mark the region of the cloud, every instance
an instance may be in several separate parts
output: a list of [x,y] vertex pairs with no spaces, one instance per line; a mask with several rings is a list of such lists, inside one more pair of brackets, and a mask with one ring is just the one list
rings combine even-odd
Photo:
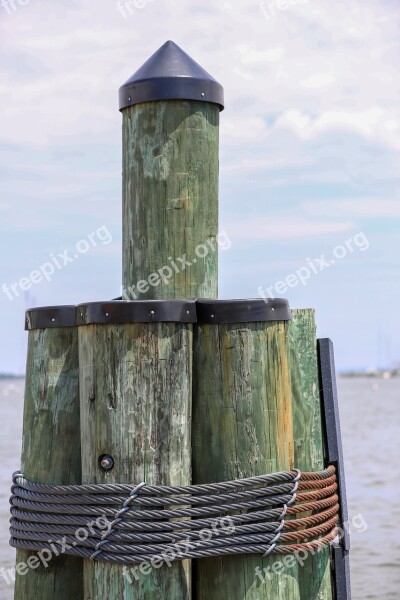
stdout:
[[236,50],[240,60],[243,65],[250,65],[259,64],[264,65],[268,63],[274,63],[279,61],[282,57],[284,53],[284,48],[281,46],[270,48],[266,50],[257,50],[253,48],[249,45],[241,43],[237,45]]
[[241,140],[250,140],[259,139],[261,135],[267,131],[267,126],[264,120],[260,117],[255,116],[253,117],[247,117],[243,116],[235,119],[223,119],[221,123],[221,136],[226,136],[227,138],[237,138]]
[[297,219],[283,214],[280,216],[275,216],[267,217],[242,219],[238,222],[227,222],[225,228],[231,238],[240,239],[247,239],[251,240],[262,239],[266,241],[275,240],[281,240],[314,236],[322,236],[328,234],[344,232],[352,229],[355,225],[350,221],[343,222],[327,221],[309,221],[302,219]]
[[[120,231],[121,181],[121,120],[117,98],[118,87],[167,39],[173,39],[225,87],[226,109],[221,115],[221,187],[230,193],[220,196],[227,231],[238,241],[236,253],[224,253],[225,277],[236,287],[238,281],[225,276],[238,265],[248,276],[246,248],[253,252],[253,239],[262,249],[268,241],[270,251],[286,249],[285,260],[294,261],[305,247],[309,256],[317,255],[326,237],[350,230],[366,217],[370,228],[394,228],[399,211],[394,203],[399,143],[398,6],[393,0],[366,0],[358,2],[324,0],[292,1],[266,19],[257,0],[247,2],[203,0],[155,0],[123,17],[115,0],[32,0],[8,16],[0,4],[0,87],[1,231],[4,268],[13,281],[33,256],[44,256],[77,233],[89,231],[102,222],[113,231]],[[108,297],[109,287],[119,287],[120,269],[113,257],[118,248],[110,245],[104,260],[82,260],[54,285],[38,290],[39,304],[74,302],[77,297]],[[22,363],[11,331],[1,357],[3,364]],[[3,323],[19,322],[21,306],[3,311]],[[383,257],[398,243],[382,234]],[[324,283],[322,292],[336,303],[331,312],[337,313],[337,294],[331,294],[332,287]],[[346,296],[346,311],[360,313],[359,307],[350,306]],[[360,288],[360,294],[370,292],[369,279]],[[355,279],[360,272],[348,268],[349,278]],[[243,285],[251,285],[248,278],[242,278]],[[354,356],[359,350],[348,344]],[[370,327],[370,311],[365,320]]]
[[363,197],[361,198],[346,198],[335,200],[327,200],[316,202],[307,202],[302,204],[302,208],[306,214],[316,217],[330,217],[338,218],[342,217],[358,219],[374,219],[378,218],[387,219],[393,219],[400,218],[400,201],[395,199],[388,199],[377,197]]
[[[118,11],[116,1],[100,0],[94,4],[89,0],[77,0],[72,8],[68,3],[53,4],[37,0],[0,20],[0,31],[4,47],[0,73],[0,108],[5,119],[0,139],[35,145],[46,145],[62,138],[73,138],[76,144],[96,135],[106,141],[109,133],[119,122],[116,97],[118,86],[168,37],[172,37],[225,85],[228,120],[234,121],[249,117],[258,119],[272,111],[281,115],[279,125],[290,127],[302,139],[307,140],[328,131],[346,128],[379,143],[393,144],[398,135],[396,107],[398,88],[394,61],[395,7],[387,2],[383,11],[381,2],[348,3],[344,1],[312,0],[306,3],[294,3],[270,20],[264,19],[258,2],[215,5],[211,0],[204,0],[200,6],[176,0],[150,2],[124,19]],[[244,95],[253,100],[250,108],[233,109]],[[151,36],[142,36],[142,31],[153,31]],[[306,127],[299,126],[305,119],[309,122]],[[368,68],[368,77],[359,76]],[[261,128],[258,135],[263,138],[265,131]],[[368,40],[368,55],[364,49]]]
[[372,107],[363,111],[348,111],[338,110],[325,112],[316,117],[296,109],[287,110],[278,120],[277,127],[287,128],[306,141],[314,139],[328,133],[336,131],[346,131],[357,134],[371,141],[388,146],[396,150],[400,150],[400,123],[394,111],[390,112],[380,107]]
[[330,73],[323,72],[321,73],[316,73],[301,81],[301,85],[307,88],[317,89],[323,87],[330,86],[334,83],[336,78],[334,74]]
[[[224,173],[250,173],[254,171],[260,171],[266,173],[272,170],[278,170],[284,173],[286,177],[282,180],[287,183],[290,175],[289,171],[289,167],[298,169],[309,166],[313,164],[311,159],[306,157],[276,156],[269,154],[265,154],[261,156],[245,156],[241,158],[234,158],[222,166],[221,169],[222,177]],[[273,179],[268,179],[269,183],[271,183]]]

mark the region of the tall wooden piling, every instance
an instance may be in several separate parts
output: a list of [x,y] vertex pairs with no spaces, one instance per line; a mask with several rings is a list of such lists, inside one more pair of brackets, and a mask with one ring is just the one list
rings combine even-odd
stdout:
[[[29,332],[26,374],[21,469],[26,478],[41,484],[61,485],[81,483],[81,462],[79,400],[78,341],[75,307],[36,308],[26,313],[26,328]],[[83,598],[82,562],[80,558],[53,553],[47,565],[37,557],[37,551],[17,550],[17,567],[14,600],[66,600]]]
[[[267,304],[261,300],[201,302],[198,311],[199,322],[195,327],[194,349],[193,436],[193,478],[195,483],[207,483],[247,477],[291,469],[294,465],[293,426],[288,355],[287,322],[290,314],[284,301],[275,300]],[[194,584],[197,600],[219,600],[224,597],[239,600],[262,600],[267,599],[298,600],[299,596],[296,565],[287,570],[284,576],[271,570],[276,556],[241,555],[234,557],[215,557],[195,561]],[[257,575],[257,567],[265,574],[263,582]]]
[[[123,117],[123,284],[122,297],[125,301],[183,298],[200,296],[211,297],[217,294],[218,163],[219,115],[223,101],[223,88],[173,42],[166,42],[120,90],[120,107]],[[110,326],[96,322],[80,328],[83,481],[96,483],[101,481],[138,482],[144,478],[148,484],[182,485],[191,483],[191,414],[192,402],[191,369],[192,327],[166,322],[144,326],[132,323]],[[189,600],[191,596],[191,577],[189,560],[148,573],[137,571],[131,582],[124,576],[122,567],[84,560],[85,592],[89,598],[103,597],[112,600],[128,599],[143,600]],[[106,475],[100,471],[96,455],[115,451],[121,466]]]
[[123,120],[123,299],[127,300],[160,298],[217,297],[217,279],[218,253],[215,239],[218,231],[218,176],[219,114],[223,100],[223,90],[219,84],[173,42],[167,42],[136,72],[120,90],[120,104]]

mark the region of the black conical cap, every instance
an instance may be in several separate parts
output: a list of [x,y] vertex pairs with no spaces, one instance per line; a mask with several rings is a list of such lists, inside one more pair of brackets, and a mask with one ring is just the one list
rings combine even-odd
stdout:
[[177,45],[173,41],[168,41],[151,56],[131,77],[119,90],[119,109],[122,110],[127,107],[140,103],[161,100],[183,99],[203,101],[218,104],[223,111],[224,105],[224,92],[222,86],[196,62]]

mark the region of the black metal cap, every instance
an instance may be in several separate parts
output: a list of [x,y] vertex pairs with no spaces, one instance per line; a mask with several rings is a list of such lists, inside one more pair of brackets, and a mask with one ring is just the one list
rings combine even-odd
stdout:
[[171,100],[175,99],[196,100],[218,104],[223,111],[224,106],[224,94],[223,87],[208,73],[176,44],[172,41],[168,41],[143,64],[119,90],[119,106],[120,110],[139,103],[162,100]]
[[276,298],[272,299],[247,299],[225,300],[212,300],[202,299],[197,301],[197,322],[213,324],[222,323],[243,323],[273,321],[286,321],[291,320],[291,313],[288,301],[284,299]]

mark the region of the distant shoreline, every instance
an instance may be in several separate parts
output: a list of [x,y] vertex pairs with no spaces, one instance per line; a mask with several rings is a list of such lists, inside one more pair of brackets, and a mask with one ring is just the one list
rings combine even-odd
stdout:
[[25,379],[25,375],[12,374],[8,373],[0,373],[0,380],[10,380],[8,379],[18,380]]
[[394,370],[380,370],[364,371],[366,372],[360,371],[347,371],[339,372],[337,376],[348,378],[367,378],[388,379],[400,377],[400,373],[398,369]]

